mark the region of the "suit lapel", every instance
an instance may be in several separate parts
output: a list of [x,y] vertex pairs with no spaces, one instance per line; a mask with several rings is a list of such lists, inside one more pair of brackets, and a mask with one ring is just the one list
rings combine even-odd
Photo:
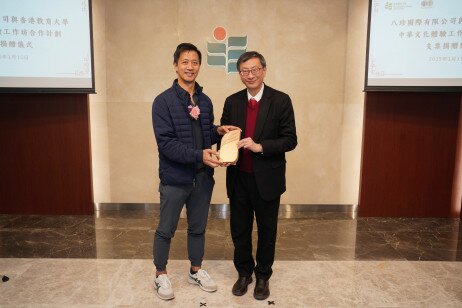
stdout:
[[242,93],[239,98],[239,102],[237,102],[237,117],[238,121],[237,126],[241,128],[242,132],[241,134],[241,138],[243,138],[245,132],[246,122],[247,101],[247,92],[245,89]]
[[259,103],[259,107],[256,124],[253,141],[254,140],[255,141],[259,140],[261,134],[268,115],[269,110],[272,102],[271,97],[271,92],[268,86],[265,85],[264,92],[262,97]]

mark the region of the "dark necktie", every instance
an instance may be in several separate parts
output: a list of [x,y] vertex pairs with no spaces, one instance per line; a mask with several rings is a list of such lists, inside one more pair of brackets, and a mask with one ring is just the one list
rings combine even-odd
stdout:
[[258,103],[254,98],[251,98],[248,103],[248,105],[251,109],[255,109]]

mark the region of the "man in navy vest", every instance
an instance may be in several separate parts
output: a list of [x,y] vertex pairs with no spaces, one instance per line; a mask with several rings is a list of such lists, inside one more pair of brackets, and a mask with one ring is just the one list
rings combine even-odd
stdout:
[[165,300],[169,300],[174,298],[173,290],[166,269],[171,239],[175,233],[182,208],[186,204],[188,227],[187,243],[188,255],[191,265],[188,274],[188,281],[199,286],[203,291],[212,292],[218,290],[215,282],[201,266],[204,253],[205,232],[210,202],[214,183],[213,174],[214,168],[220,165],[217,151],[212,150],[211,146],[219,141],[221,135],[236,127],[230,126],[222,126],[218,127],[214,125],[213,105],[209,97],[202,92],[202,88],[195,80],[198,75],[201,63],[201,53],[194,44],[182,43],[175,49],[173,65],[178,77],[174,81],[172,86],[155,98],[152,109],[152,120],[159,153],[160,201],[160,217],[153,244],[154,264],[156,268],[155,288],[159,297]]
[[[242,130],[242,138],[237,145],[240,149],[238,163],[227,168],[226,184],[228,197],[230,201],[230,213],[231,233],[234,245],[234,264],[239,276],[231,292],[238,297],[245,294],[248,286],[252,281],[252,274],[255,273],[256,281],[254,292],[254,299],[263,300],[269,297],[269,280],[272,274],[272,265],[274,261],[278,214],[280,199],[281,194],[286,190],[285,179],[286,162],[284,153],[294,149],[297,144],[297,140],[293,107],[289,95],[272,88],[263,83],[266,73],[266,61],[260,53],[251,51],[241,55],[237,62],[237,67],[241,80],[247,88],[230,96],[226,99],[221,120],[221,125],[235,125]],[[252,253],[252,229],[255,214],[258,230],[258,240],[256,256],[256,265]]]

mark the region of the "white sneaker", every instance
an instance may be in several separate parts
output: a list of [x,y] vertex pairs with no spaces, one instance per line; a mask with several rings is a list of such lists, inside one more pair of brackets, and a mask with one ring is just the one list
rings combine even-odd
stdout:
[[209,292],[213,292],[217,291],[217,286],[213,279],[211,278],[205,270],[201,269],[199,269],[199,270],[196,274],[192,274],[189,270],[188,281],[189,283],[193,284],[197,284],[203,290]]
[[170,300],[174,298],[174,294],[173,291],[172,286],[168,277],[166,274],[160,274],[155,280],[155,286],[157,293],[157,294],[161,299],[166,300]]

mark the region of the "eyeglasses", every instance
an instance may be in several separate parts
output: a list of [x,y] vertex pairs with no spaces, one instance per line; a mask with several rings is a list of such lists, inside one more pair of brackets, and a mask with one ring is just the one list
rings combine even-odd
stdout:
[[259,75],[261,70],[262,70],[262,67],[254,67],[250,69],[246,69],[242,70],[239,72],[241,76],[248,76],[250,72],[254,75]]

